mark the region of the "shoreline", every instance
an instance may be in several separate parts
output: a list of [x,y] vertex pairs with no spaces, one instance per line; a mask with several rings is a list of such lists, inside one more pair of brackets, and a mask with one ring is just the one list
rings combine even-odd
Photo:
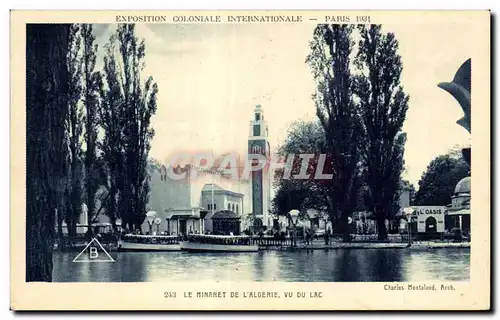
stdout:
[[[425,250],[435,249],[458,248],[470,248],[471,244],[470,242],[444,242],[422,241],[414,241],[409,248],[407,243],[401,243],[387,242],[381,243],[359,242],[352,242],[348,243],[340,242],[335,242],[328,245],[321,244],[305,245],[299,243],[297,247],[285,246],[263,246],[259,247],[259,251],[297,251],[320,250],[360,249],[368,250],[369,249],[397,249],[418,250],[427,249]],[[78,245],[72,248],[68,248],[64,251],[58,249],[54,249],[53,252],[67,252],[80,251],[84,249],[86,245]],[[111,252],[116,252],[117,247],[112,245],[111,247],[105,245],[105,249]],[[144,250],[143,252],[152,252]]]
[[262,251],[293,251],[316,250],[328,250],[351,249],[406,249],[410,250],[417,249],[432,249],[455,248],[470,248],[470,242],[442,242],[423,241],[419,242],[413,242],[409,248],[407,243],[385,243],[353,242],[348,243],[338,242],[328,245],[299,245],[296,247],[275,247],[263,248]]

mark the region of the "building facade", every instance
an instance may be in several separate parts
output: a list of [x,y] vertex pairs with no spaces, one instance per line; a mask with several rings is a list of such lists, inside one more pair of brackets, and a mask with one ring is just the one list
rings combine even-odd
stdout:
[[[156,218],[160,218],[160,223],[152,228],[156,232],[171,234],[175,235],[193,233],[202,233],[204,228],[201,213],[202,209],[196,201],[196,190],[191,182],[191,173],[192,167],[189,165],[184,166],[168,167],[163,164],[160,168],[154,167],[150,167],[149,171],[150,177],[150,192],[147,210],[156,212]],[[146,219],[141,226],[143,230],[150,230],[148,219]],[[174,178],[167,173],[171,170],[176,175],[183,178]]]
[[414,219],[416,223],[416,232],[420,234],[433,235],[440,233],[444,233],[445,229],[445,220],[446,206],[413,206],[414,211],[413,214],[415,218]]

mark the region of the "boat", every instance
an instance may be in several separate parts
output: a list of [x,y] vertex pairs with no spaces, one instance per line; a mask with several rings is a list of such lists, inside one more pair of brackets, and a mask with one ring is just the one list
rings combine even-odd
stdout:
[[175,235],[147,235],[127,234],[120,239],[118,243],[118,251],[179,251],[181,250],[179,241],[179,237]]
[[217,235],[188,235],[186,241],[182,241],[180,244],[181,250],[191,252],[256,252],[259,250],[258,245],[253,245],[252,246],[250,236]]

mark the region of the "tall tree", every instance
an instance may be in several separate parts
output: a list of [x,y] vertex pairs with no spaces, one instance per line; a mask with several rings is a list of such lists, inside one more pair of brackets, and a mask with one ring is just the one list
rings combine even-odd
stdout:
[[[117,33],[110,41],[116,41],[117,51],[111,53],[114,57],[108,59],[108,66],[114,70],[110,70],[114,75],[106,77],[109,89],[115,86],[112,94],[119,94],[118,100],[121,107],[122,114],[117,116],[123,118],[119,122],[121,130],[123,157],[122,176],[124,180],[120,184],[119,209],[121,213],[122,222],[131,229],[139,229],[145,218],[145,213],[149,195],[149,188],[147,168],[147,161],[150,148],[150,142],[155,133],[150,125],[151,117],[155,114],[157,106],[156,102],[158,90],[157,85],[150,76],[145,82],[141,84],[141,76],[145,63],[145,43],[137,38],[135,31],[135,25],[131,24],[118,25]],[[109,83],[110,79],[117,82]],[[111,51],[115,45],[110,45]]]
[[82,169],[81,159],[82,153],[82,134],[83,112],[81,105],[82,82],[81,39],[81,32],[79,24],[72,24],[70,27],[68,45],[67,63],[69,76],[68,79],[68,110],[65,124],[69,154],[68,160],[69,166],[69,173],[67,181],[68,189],[67,193],[69,197],[66,202],[66,222],[68,229],[68,233],[71,238],[76,237],[76,224],[81,214],[82,196],[82,187],[81,183]]
[[358,190],[362,183],[362,168],[361,147],[364,135],[360,113],[359,106],[353,99],[353,77],[351,73],[350,57],[354,43],[352,39],[353,25],[319,25],[315,28],[313,39],[310,43],[311,52],[306,61],[309,63],[317,86],[316,92],[313,96],[316,106],[316,113],[325,133],[326,150],[330,158],[330,164],[333,169],[333,177],[329,184],[329,194],[335,205],[330,215],[340,219],[340,229],[344,231],[344,240],[349,241],[348,226],[348,218],[356,208]]
[[[63,230],[63,222],[66,221],[66,217],[69,211],[68,209],[69,205],[68,204],[69,199],[68,190],[69,192],[68,183],[68,179],[63,178],[61,182],[62,185],[60,187],[61,192],[59,196],[58,194],[59,200],[57,206],[56,217],[57,231],[58,245],[61,250],[64,251],[66,250],[66,241]],[[68,150],[65,150],[66,155],[65,156],[66,161],[63,165],[63,177],[67,177],[69,174]]]
[[26,31],[26,157],[26,281],[52,281],[52,255],[54,239],[54,228],[55,214],[62,191],[60,187],[64,179],[65,149],[65,122],[68,109],[68,80],[67,57],[70,25],[52,24],[26,24]]
[[104,132],[104,136],[100,148],[102,150],[104,166],[107,172],[106,176],[108,177],[107,185],[108,195],[106,199],[103,199],[103,204],[106,213],[115,227],[116,220],[120,217],[118,207],[118,200],[120,196],[120,192],[123,188],[123,121],[124,106],[118,71],[119,67],[115,58],[116,48],[116,36],[112,36],[109,43],[106,46],[106,53],[104,59],[104,80],[100,87],[100,95],[102,99],[102,103],[99,108],[100,120],[100,124]]
[[[390,159],[390,163],[389,166],[396,169],[391,171],[389,170],[385,179],[385,183],[387,186],[386,192],[390,195],[392,194],[392,200],[387,202],[384,211],[388,212],[389,216],[393,217],[399,212],[400,208],[400,204],[399,199],[404,186],[404,182],[401,177],[403,171],[404,165],[404,149],[407,135],[403,132],[399,132],[396,136],[393,148],[393,155]],[[398,168],[403,168],[400,170],[396,170]]]
[[459,152],[453,151],[447,154],[439,156],[432,160],[423,174],[419,182],[419,188],[415,196],[415,205],[448,205],[454,192],[457,183],[465,177],[469,176],[469,169],[467,164]]
[[97,149],[98,127],[99,122],[98,111],[100,100],[101,76],[99,72],[95,71],[96,57],[98,46],[94,43],[95,39],[92,29],[92,24],[81,24],[81,34],[83,41],[83,47],[82,60],[84,87],[83,90],[83,102],[85,110],[84,119],[85,132],[84,137],[86,148],[84,156],[85,176],[86,202],[88,213],[88,219],[87,224],[91,224],[95,211],[95,196],[99,186],[99,169],[96,164],[97,160]]
[[356,58],[356,64],[362,73],[356,77],[355,86],[363,114],[363,123],[367,133],[366,146],[367,181],[371,195],[372,209],[376,216],[380,240],[387,240],[387,232],[384,220],[390,217],[390,208],[395,198],[403,166],[402,159],[404,147],[398,140],[404,137],[398,136],[406,116],[409,98],[400,84],[400,77],[403,69],[401,57],[398,53],[398,42],[393,33],[382,34],[381,25],[359,25],[361,39],[359,43],[359,48]]
[[124,143],[124,160],[126,176],[122,199],[127,209],[123,218],[124,222],[132,228],[139,229],[145,218],[146,208],[149,196],[149,185],[147,169],[147,160],[150,148],[150,142],[154,135],[154,131],[150,125],[151,116],[155,114],[157,106],[156,100],[159,86],[149,76],[142,86],[141,81],[141,73],[144,69],[145,47],[144,40],[140,41],[135,34],[135,24],[125,24],[119,26],[117,31],[120,50],[120,56],[123,66],[123,88],[125,108]]

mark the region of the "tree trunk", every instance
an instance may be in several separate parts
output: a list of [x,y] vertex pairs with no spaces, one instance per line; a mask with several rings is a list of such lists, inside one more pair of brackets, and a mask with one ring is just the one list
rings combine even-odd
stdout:
[[112,227],[113,233],[117,233],[118,231],[116,224],[116,216],[112,215],[114,216],[110,216],[110,221],[112,225]]
[[76,236],[76,227],[77,221],[80,216],[81,212],[80,213],[81,207],[81,202],[79,201],[81,198],[81,194],[77,188],[78,188],[77,183],[79,183],[76,178],[76,174],[74,173],[73,175],[74,179],[72,183],[73,187],[71,198],[72,214],[70,218],[71,229],[72,231],[70,235],[70,236],[73,240]]
[[330,218],[332,225],[332,234],[340,232],[339,231],[339,214],[337,206],[333,205],[329,205],[329,211]]
[[91,224],[94,217],[95,205],[95,195],[96,191],[94,186],[95,182],[93,181],[87,184],[87,206],[88,210],[87,219],[87,224]]
[[26,281],[52,281],[52,255],[55,230],[55,212],[60,194],[59,186],[64,174],[64,123],[67,111],[67,81],[68,75],[66,61],[68,43],[69,25],[47,24],[26,24],[26,31],[26,157]]
[[377,213],[376,218],[378,233],[378,240],[384,241],[387,240],[387,230],[385,224],[385,218],[382,213],[382,212],[378,211],[380,212],[375,212]]
[[63,218],[63,211],[60,207],[57,212],[57,225],[58,225],[57,229],[58,237],[58,241],[59,249],[62,251],[66,251],[66,245],[64,236],[62,228]]
[[67,241],[69,246],[72,247],[73,245],[73,237],[74,231],[72,220],[72,206],[69,204],[67,204],[66,207],[66,215],[64,219],[66,223],[67,229],[67,237],[68,237]]
[[336,224],[337,220],[335,216],[331,215],[330,218],[331,226],[331,230],[332,234],[336,232],[336,228],[337,226]]
[[134,224],[136,228],[142,231],[142,226],[140,222],[140,218],[136,216],[135,218],[135,222]]
[[73,214],[72,211],[73,209],[71,208],[70,214],[66,221],[68,232],[68,236],[70,245],[72,246],[74,239],[76,235],[76,223],[74,220]]
[[118,217],[118,215],[116,211],[116,196],[117,192],[116,188],[113,183],[109,189],[109,193],[107,197],[104,201],[107,201],[107,205],[104,207],[110,210],[107,214],[111,221],[113,225],[113,230],[114,228],[115,232],[119,231],[117,230],[116,221]]
[[340,224],[340,229],[342,233],[343,241],[344,242],[351,242],[349,226],[348,221],[348,216],[347,214],[343,214],[339,220]]

